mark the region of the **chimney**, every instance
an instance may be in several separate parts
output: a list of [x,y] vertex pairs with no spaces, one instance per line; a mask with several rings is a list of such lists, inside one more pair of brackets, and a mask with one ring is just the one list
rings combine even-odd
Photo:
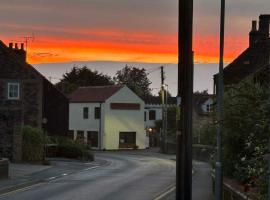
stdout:
[[13,49],[13,43],[11,43],[13,42],[9,43],[9,48]]
[[24,45],[22,42],[20,45],[20,50],[18,47],[18,43],[15,43],[15,48],[13,48],[13,43],[9,43],[9,48],[12,49],[12,50],[16,55],[18,59],[24,62],[26,62],[26,51],[24,49]]
[[270,19],[270,15],[260,15],[259,20],[260,18],[259,25],[259,31],[261,38],[261,39],[265,39],[269,38],[269,27]]
[[258,33],[257,26],[257,22],[258,21],[254,20],[252,22],[252,28],[249,34],[249,46],[252,47],[255,45],[258,39]]

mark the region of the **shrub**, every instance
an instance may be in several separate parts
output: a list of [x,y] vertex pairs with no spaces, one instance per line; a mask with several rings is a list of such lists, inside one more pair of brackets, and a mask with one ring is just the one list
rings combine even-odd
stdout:
[[94,156],[93,155],[88,149],[87,145],[81,143],[77,141],[72,140],[64,137],[54,137],[50,140],[54,142],[53,143],[57,144],[56,156],[59,157],[71,158],[78,159],[90,160],[94,160]]
[[23,129],[23,137],[22,154],[23,160],[29,162],[39,162],[43,160],[44,150],[44,138],[41,130],[40,129],[29,126],[24,126]]

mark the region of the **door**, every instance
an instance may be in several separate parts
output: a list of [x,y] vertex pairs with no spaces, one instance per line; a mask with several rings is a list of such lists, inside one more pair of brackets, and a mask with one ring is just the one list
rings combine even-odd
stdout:
[[98,148],[98,132],[96,131],[87,131],[87,144],[91,146],[90,147]]
[[119,135],[119,148],[135,148],[136,146],[136,132],[120,132]]

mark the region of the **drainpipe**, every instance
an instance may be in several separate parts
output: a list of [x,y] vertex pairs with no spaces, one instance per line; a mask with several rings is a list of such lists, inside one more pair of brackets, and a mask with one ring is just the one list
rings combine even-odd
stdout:
[[99,135],[98,140],[99,148],[101,151],[102,147],[102,141],[101,143],[102,137],[101,126],[102,126],[101,122],[102,120],[101,107],[102,103],[100,103],[100,112],[99,127],[99,132],[98,137]]

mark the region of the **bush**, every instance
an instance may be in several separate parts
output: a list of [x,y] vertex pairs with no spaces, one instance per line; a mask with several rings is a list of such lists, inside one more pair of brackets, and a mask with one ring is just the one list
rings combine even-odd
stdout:
[[54,137],[50,139],[52,140],[51,141],[57,145],[56,154],[55,156],[60,157],[70,158],[77,159],[90,160],[94,160],[94,157],[92,153],[88,150],[87,145],[84,144],[77,141],[72,140],[64,137]]
[[44,150],[44,138],[41,130],[40,129],[29,126],[24,126],[23,129],[23,136],[22,155],[23,161],[32,162],[39,162],[43,160]]

